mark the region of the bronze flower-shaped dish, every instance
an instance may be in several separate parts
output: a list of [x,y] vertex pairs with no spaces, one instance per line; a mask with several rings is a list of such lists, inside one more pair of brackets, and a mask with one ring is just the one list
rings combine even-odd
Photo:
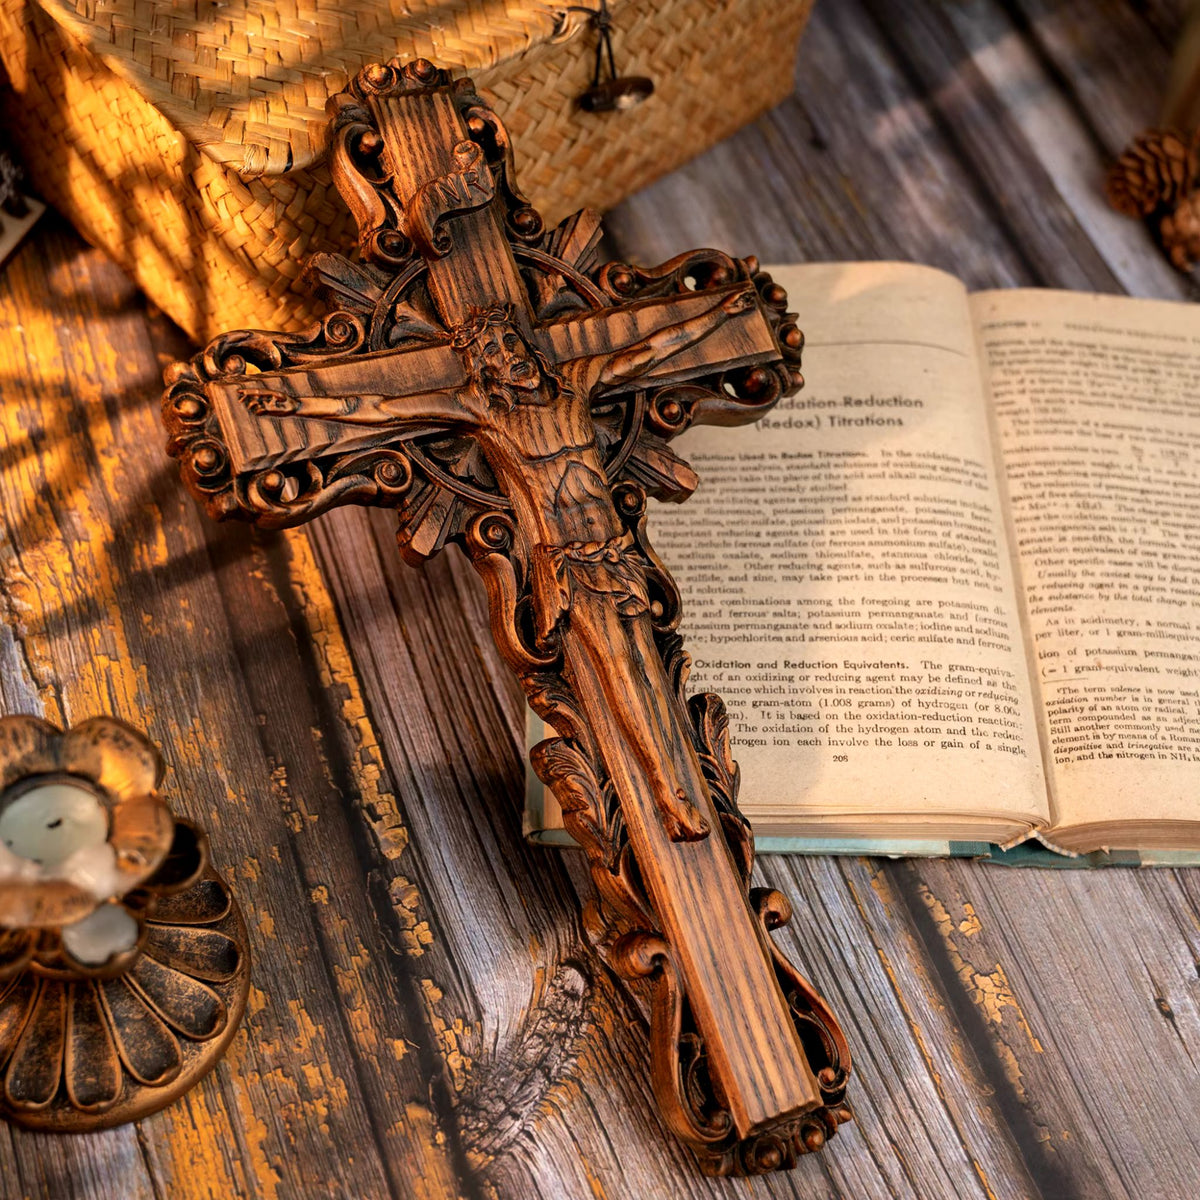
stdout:
[[244,924],[226,886],[208,864],[207,836],[175,818],[157,790],[164,768],[155,747],[137,730],[110,718],[92,718],[65,732],[38,718],[0,717],[0,1114],[26,1126],[62,1131],[86,1131],[131,1121],[163,1107],[196,1083],[218,1062],[243,1013],[250,981]]

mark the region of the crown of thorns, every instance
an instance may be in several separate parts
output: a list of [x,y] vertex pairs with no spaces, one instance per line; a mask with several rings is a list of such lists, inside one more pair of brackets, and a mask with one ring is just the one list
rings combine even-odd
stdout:
[[470,309],[467,318],[452,330],[451,346],[457,350],[464,350],[480,338],[489,327],[512,323],[513,309],[511,304]]

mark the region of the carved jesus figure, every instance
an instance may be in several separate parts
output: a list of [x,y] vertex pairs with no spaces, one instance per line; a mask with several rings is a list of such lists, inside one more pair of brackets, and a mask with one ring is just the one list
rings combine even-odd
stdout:
[[[594,675],[609,698],[612,713],[652,784],[665,830],[673,840],[697,840],[709,834],[709,823],[688,799],[685,784],[699,782],[694,754],[665,705],[667,686],[652,639],[644,566],[613,505],[609,482],[596,443],[590,407],[596,394],[627,388],[675,354],[707,337],[729,317],[755,305],[753,289],[724,294],[710,307],[616,352],[569,359],[556,369],[521,333],[504,306],[477,310],[453,332],[452,345],[461,358],[468,383],[457,389],[399,396],[294,396],[242,388],[242,400],[252,412],[372,425],[455,429],[474,436],[513,509],[517,534],[530,564],[536,638],[545,647],[566,619],[572,632],[567,665]],[[664,706],[655,712],[636,702],[648,683],[663,694]],[[633,653],[614,653],[613,638],[626,638]],[[682,755],[692,781],[678,778]]]

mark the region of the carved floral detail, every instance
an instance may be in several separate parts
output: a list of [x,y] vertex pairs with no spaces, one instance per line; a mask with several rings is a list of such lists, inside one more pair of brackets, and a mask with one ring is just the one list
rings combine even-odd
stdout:
[[0,840],[0,930],[6,931],[6,944],[0,952],[0,978],[25,965],[18,945],[28,944],[59,927],[69,927],[91,916],[102,903],[121,901],[159,869],[171,851],[174,826],[168,807],[156,792],[162,764],[153,745],[138,732],[110,718],[91,719],[65,732],[38,718],[17,716],[0,719],[0,799],[6,809],[36,786],[64,782],[86,788],[107,817],[98,834],[61,861],[44,863],[13,852],[11,845]]

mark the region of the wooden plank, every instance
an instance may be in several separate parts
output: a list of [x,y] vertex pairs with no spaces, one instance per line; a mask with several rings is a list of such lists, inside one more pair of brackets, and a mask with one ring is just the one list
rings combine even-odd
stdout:
[[1134,11],[1135,15],[1143,19],[1165,48],[1173,50],[1183,25],[1191,8],[1191,0],[1127,0],[1127,7]]
[[155,1200],[155,1188],[135,1129],[128,1128],[106,1131],[86,1138],[64,1137],[48,1134],[17,1134],[0,1129],[0,1193],[7,1200],[40,1200],[44,1197],[61,1197],[73,1200],[114,1200],[118,1195],[135,1200]]
[[[1195,872],[1145,871],[1035,874],[985,870],[960,863],[936,862],[905,866],[907,877],[898,889],[912,930],[924,941],[949,1004],[954,1008],[1044,1194],[1069,1185],[1079,1196],[1139,1196],[1152,1178],[1157,1195],[1193,1195],[1200,1186],[1199,1138],[1191,1118],[1199,1083],[1194,1053],[1200,1033],[1194,999],[1196,967]],[[1153,1063],[1152,1107],[1127,1065]]]
[[956,157],[957,149],[936,118],[935,111],[882,40],[859,2],[818,6],[799,50],[795,95],[739,133],[622,204],[605,224],[619,257],[650,264],[699,245],[715,244],[741,256],[753,253],[763,262],[896,258],[926,262],[955,273],[972,286],[1003,286],[1033,282],[1034,277],[1008,227],[996,218],[994,199]]
[[[1156,248],[1145,226],[1114,211],[1103,192],[1104,169],[1136,133],[1152,122],[1168,67],[1168,56],[1147,25],[1126,4],[1115,1],[1082,9],[1077,5],[1020,4],[1012,19],[989,4],[975,3],[945,7],[946,19],[982,77],[1017,127],[1054,193],[1069,209],[1122,288],[1131,294],[1169,298],[1195,298],[1195,288],[1168,264]],[[1031,207],[1034,220],[1042,203],[1043,189]],[[1106,281],[1099,278],[1094,287],[1103,288]]]
[[[1002,21],[1040,58],[1043,71],[1052,74],[1060,100],[1074,110],[1075,121],[1087,129],[1104,156],[1116,157],[1135,134],[1156,122],[1162,104],[1175,36],[1182,22],[1184,5],[1176,5],[1173,34],[1162,27],[1166,5],[1138,5],[1125,0],[1007,0]],[[973,4],[953,15],[955,26],[973,46],[996,34],[996,9]],[[983,19],[969,34],[961,19],[974,15]],[[1158,24],[1147,19],[1157,8]]]
[[855,1098],[858,1120],[853,1135],[824,1161],[837,1196],[1034,1196],[1040,1191],[1021,1155],[1005,1113],[990,1101],[991,1083],[973,1070],[971,1051],[956,1020],[941,997],[924,946],[907,934],[883,877],[893,867],[867,861],[771,856],[759,860],[763,878],[792,895],[797,912],[788,940],[816,977],[829,980],[828,999],[853,1015],[848,1031],[859,1077]]
[[[1101,186],[1103,167],[1094,148],[1078,136],[1077,120],[1067,105],[1050,101],[1048,114],[1039,110],[1039,102],[1055,90],[1043,64],[1015,43],[1015,30],[995,14],[995,5],[975,7],[961,18],[951,14],[952,6],[922,5],[898,22],[879,0],[865,0],[882,38],[892,44],[931,101],[934,115],[953,142],[956,157],[975,174],[979,186],[994,198],[996,215],[1024,251],[1036,284],[1101,291],[1124,290],[1096,240],[1125,228],[1116,219],[1091,230],[1080,214],[1084,208],[1096,226],[1103,203],[1095,191]],[[1080,156],[1093,183],[1091,187],[1078,185]],[[1166,273],[1153,271],[1160,287],[1168,286]],[[1053,141],[1051,130],[1063,139]]]
[[[354,787],[355,773],[322,756],[314,727],[332,739],[352,712],[323,712],[311,687],[316,670],[307,638],[302,656],[287,605],[271,586],[272,554],[239,530],[213,531],[150,448],[163,441],[157,415],[163,325],[152,331],[130,286],[114,267],[51,225],[8,266],[0,294],[0,321],[17,333],[0,348],[4,450],[2,505],[11,552],[4,561],[5,617],[17,658],[5,696],[30,701],[58,722],[109,711],[149,730],[170,765],[165,790],[179,810],[211,830],[214,857],[239,896],[251,930],[254,981],[246,1020],[223,1065],[179,1105],[111,1137],[161,1192],[182,1197],[289,1194],[312,1188],[357,1195],[441,1196],[457,1190],[457,1177],[429,1099],[428,1069],[437,1052],[423,1043],[424,1024],[409,1018],[384,972],[391,957],[374,921],[338,786]],[[34,1180],[28,1159],[53,1141],[14,1131],[11,1135],[23,1177]]]

